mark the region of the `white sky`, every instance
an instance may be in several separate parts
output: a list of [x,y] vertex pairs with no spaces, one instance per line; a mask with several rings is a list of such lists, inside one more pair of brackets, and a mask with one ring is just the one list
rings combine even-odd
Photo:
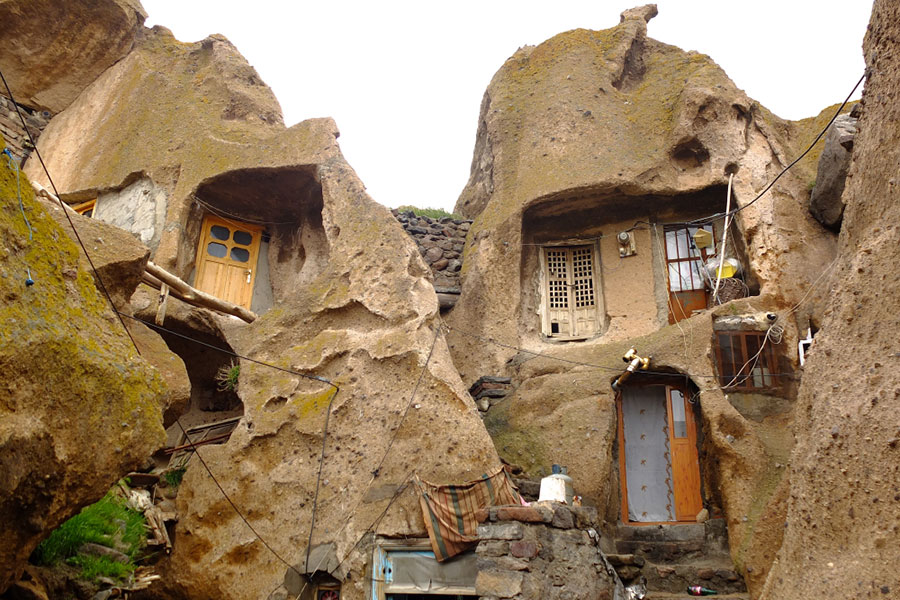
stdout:
[[[393,207],[405,204],[451,210],[468,178],[481,99],[492,76],[519,46],[537,44],[558,33],[576,28],[605,29],[616,25],[623,10],[639,4],[642,0],[457,0],[453,2],[382,0],[242,0],[141,0],[149,16],[146,26],[165,25],[182,41],[193,42],[218,32],[230,39],[276,93],[288,125],[313,117],[333,116],[340,128],[340,147],[377,202]],[[816,114],[825,106],[843,100],[864,71],[861,46],[871,10],[872,1],[798,0],[657,0],[659,15],[649,23],[649,36],[664,42],[710,55],[746,93],[783,118],[798,119]]]

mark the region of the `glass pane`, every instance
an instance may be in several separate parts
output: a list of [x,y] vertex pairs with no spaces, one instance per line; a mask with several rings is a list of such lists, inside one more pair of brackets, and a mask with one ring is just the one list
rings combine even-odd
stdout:
[[669,273],[669,282],[671,291],[682,291],[682,286],[678,268],[678,263],[669,263],[668,267]]
[[245,231],[235,230],[233,238],[235,242],[242,245],[250,245],[252,241],[252,234]]
[[687,432],[685,408],[684,397],[680,390],[671,389],[670,393],[671,403],[671,409],[673,421],[673,434],[675,438],[683,438],[687,437]]
[[213,225],[210,231],[211,235],[214,239],[221,240],[228,240],[230,236],[230,231],[226,227],[218,225]]
[[214,257],[218,258],[222,258],[226,256],[227,250],[226,246],[215,242],[212,242],[208,244],[207,250],[208,254]]
[[672,260],[678,258],[676,243],[676,231],[666,231],[665,235],[666,241],[666,247],[667,259]]
[[233,260],[240,262],[248,262],[249,260],[250,254],[248,250],[243,248],[234,247],[231,249],[230,258]]
[[686,258],[690,256],[690,253],[688,239],[688,234],[687,230],[680,230],[677,232],[678,240],[678,252],[680,258]]

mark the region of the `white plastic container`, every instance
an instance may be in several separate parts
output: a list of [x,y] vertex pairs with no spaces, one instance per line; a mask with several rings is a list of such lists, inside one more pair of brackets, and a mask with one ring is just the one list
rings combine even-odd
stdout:
[[[567,504],[572,505],[574,495],[573,480],[566,474],[562,472],[555,472],[549,476],[542,478],[540,488],[540,492],[538,502],[547,501],[554,501]],[[558,469],[554,467],[554,472]]]

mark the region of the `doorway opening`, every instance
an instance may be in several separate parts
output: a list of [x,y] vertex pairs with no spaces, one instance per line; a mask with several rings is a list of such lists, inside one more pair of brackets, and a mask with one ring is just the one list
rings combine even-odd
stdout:
[[682,383],[673,386],[670,382],[645,382],[625,386],[617,396],[619,457],[622,510],[622,521],[627,524],[696,522],[697,515],[703,509],[698,444],[698,421],[695,417],[691,391]]

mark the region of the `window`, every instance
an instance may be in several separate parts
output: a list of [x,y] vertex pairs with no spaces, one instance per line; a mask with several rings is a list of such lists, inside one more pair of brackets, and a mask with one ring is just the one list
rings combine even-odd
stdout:
[[93,218],[93,214],[95,210],[96,203],[96,199],[86,201],[71,206],[72,209],[77,213],[88,218]]
[[775,357],[772,345],[765,341],[766,336],[764,332],[749,331],[721,332],[716,332],[716,349],[720,374],[720,382],[722,387],[727,389],[751,391],[772,388],[775,383]]
[[430,541],[426,540],[410,540],[396,544],[386,542],[376,545],[372,565],[373,571],[371,597],[375,600],[455,600],[459,598],[477,596],[475,592],[475,580],[477,571],[475,551],[468,551],[439,563],[430,549]]
[[596,278],[596,266],[598,262],[595,247],[591,245],[583,246],[554,246],[544,247],[541,256],[544,276],[543,291],[542,329],[545,335],[564,338],[585,337],[595,334],[601,329],[598,309],[599,289]]
[[[707,279],[705,268],[706,261],[714,256],[716,243],[714,231],[711,225],[700,227],[691,227],[679,225],[664,227],[669,299],[669,324],[691,317],[695,311],[706,309],[708,304]],[[697,248],[693,236],[701,229],[713,234],[712,245],[706,248]]]

